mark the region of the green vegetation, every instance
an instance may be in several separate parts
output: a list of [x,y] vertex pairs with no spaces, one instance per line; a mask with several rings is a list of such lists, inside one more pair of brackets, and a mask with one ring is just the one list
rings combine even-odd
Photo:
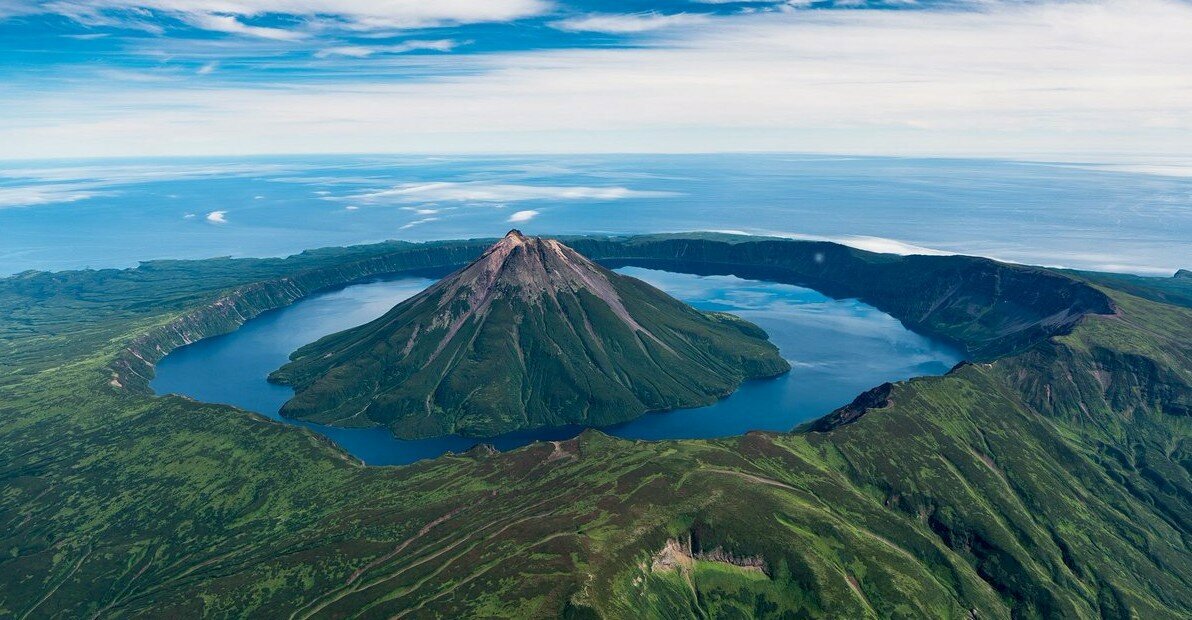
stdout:
[[364,467],[316,435],[225,406],[151,395],[145,383],[155,361],[176,345],[232,329],[247,318],[317,290],[377,274],[463,265],[488,243],[389,244],[312,252],[287,259],[149,263],[137,270],[22,274],[0,284],[0,617],[246,616],[259,617],[716,617],[1175,618],[1192,616],[1192,557],[1188,545],[1192,507],[1192,311],[1140,278],[1119,287],[1116,280],[963,258],[889,257],[824,244],[711,238],[646,238],[569,240],[579,251],[608,261],[739,274],[810,285],[830,294],[859,296],[925,333],[951,338],[975,360],[947,374],[891,385],[814,430],[703,441],[631,442],[590,431],[571,441],[541,443],[503,454],[480,449],[399,468]]
[[744,380],[773,377],[790,369],[761,328],[729,314],[699,312],[643,282],[605,270],[555,240],[525,237],[515,230],[468,265],[370,323],[328,336],[299,350],[270,379],[295,386],[297,394],[281,409],[284,415],[329,424],[350,426],[385,425],[398,437],[413,438],[450,434],[489,436],[521,429],[574,424],[601,426],[630,420],[648,411],[707,405],[735,390]]
[[1177,305],[1192,306],[1192,270],[1180,269],[1170,278],[1149,277],[1126,274],[1090,272],[1071,272],[1076,276],[1120,290],[1147,299]]

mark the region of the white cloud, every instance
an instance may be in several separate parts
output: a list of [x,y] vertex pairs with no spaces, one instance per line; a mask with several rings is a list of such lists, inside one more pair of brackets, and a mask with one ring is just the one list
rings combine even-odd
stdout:
[[205,219],[209,222],[219,224],[223,224],[227,223],[226,216],[225,218],[227,212],[222,210],[215,210],[217,211],[212,211],[207,214]]
[[757,235],[808,241],[825,241],[871,252],[901,255],[932,255],[936,256],[953,255],[958,253],[926,247],[888,238],[856,235],[834,236],[817,235],[776,231],[760,231],[750,232],[739,230],[720,230],[712,232],[719,232],[728,234]]
[[1181,177],[1192,177],[1192,159],[1159,157],[1157,158],[1136,158],[1132,161],[1124,162],[1076,163],[1049,163],[1045,165],[1069,168],[1078,168],[1137,174],[1145,174],[1158,176]]
[[1109,254],[1066,251],[1035,248],[1025,251],[1021,248],[974,246],[972,242],[946,244],[954,246],[966,246],[963,250],[953,251],[938,249],[889,238],[857,235],[818,235],[765,230],[747,230],[727,229],[713,231],[727,234],[767,236],[810,241],[825,241],[872,252],[902,255],[923,255],[942,256],[962,254],[980,256],[1000,261],[1027,264],[1037,264],[1052,268],[1074,268],[1100,271],[1158,275],[1170,275],[1179,267],[1173,266],[1163,267],[1143,264],[1115,262],[1127,257]]
[[[93,165],[84,165],[7,167],[0,170],[0,208],[36,206],[49,204],[74,202],[100,196],[110,196],[119,192],[112,188],[134,184],[218,176],[228,178],[259,175],[292,170],[294,166],[272,163],[192,164],[150,163],[106,163]],[[172,194],[166,197],[177,198]]]
[[[20,11],[7,11],[11,15],[45,13],[60,14],[87,25],[129,25],[144,24],[143,15],[146,10],[160,11],[207,30],[279,40],[291,40],[306,36],[306,30],[292,30],[252,25],[244,20],[267,14],[286,15],[301,18],[306,29],[321,30],[337,28],[362,31],[425,27],[446,24],[508,21],[544,13],[552,8],[548,0],[211,0],[58,0],[38,5],[21,7]],[[7,14],[0,5],[0,19]]]
[[195,72],[199,75],[208,75],[214,72],[219,66],[219,61],[213,61],[204,64]]
[[708,16],[692,14],[674,14],[642,13],[640,14],[595,14],[565,19],[553,22],[549,25],[555,28],[566,31],[585,32],[596,32],[616,34],[640,33],[678,26],[701,24],[708,22]]
[[536,200],[617,200],[630,198],[665,197],[677,195],[671,192],[628,189],[624,187],[552,186],[471,182],[435,182],[431,183],[411,183],[399,185],[391,189],[350,196],[349,199],[373,202],[432,201],[464,201],[494,203]]
[[440,218],[432,217],[424,218],[412,221],[400,227],[400,229],[408,229],[420,225],[438,220]]
[[301,32],[279,28],[254,26],[243,23],[235,16],[202,12],[198,13],[185,13],[185,19],[194,26],[206,30],[234,34],[244,35],[276,40],[289,41],[305,38],[305,34]]
[[319,58],[325,58],[333,56],[344,56],[354,58],[365,58],[380,54],[399,54],[414,51],[433,51],[448,52],[459,46],[461,42],[451,39],[440,39],[436,40],[409,40],[398,44],[371,46],[356,45],[329,47],[316,52],[315,56]]
[[1080,267],[1082,268],[1097,271],[1158,276],[1170,276],[1178,268],[1166,268],[1147,265],[1112,263],[1105,263],[1103,264],[1093,264]]
[[359,209],[359,207],[354,205],[349,205],[344,208],[347,211],[355,211]]
[[[694,2],[701,4],[715,5],[720,4],[735,4],[748,2],[754,4],[783,5],[787,7],[796,8],[811,6],[817,0],[691,0]],[[835,4],[838,6],[861,6],[865,4],[865,0],[836,0]],[[885,4],[902,4],[906,5],[915,4],[917,0],[888,0]],[[754,10],[761,10],[774,7],[762,7],[764,8],[742,9],[747,11]]]
[[187,213],[183,215],[183,219],[192,219],[196,217],[196,214],[192,213]]
[[510,222],[523,222],[528,221],[539,215],[539,211],[533,210],[525,210],[521,211],[518,211],[510,215],[507,221]]
[[931,255],[936,256],[953,255],[957,253],[917,245],[893,239],[880,237],[851,235],[845,236],[829,236],[821,237],[791,233],[780,233],[769,233],[770,235],[788,238],[831,241],[846,246],[871,252],[902,255]]
[[[1171,0],[1091,0],[1083,2],[985,2],[976,10],[879,10],[813,11],[719,18],[711,25],[685,28],[666,45],[435,57],[455,69],[430,80],[391,82],[358,79],[211,88],[96,81],[80,98],[77,85],[0,93],[0,157],[345,152],[595,152],[812,151],[839,153],[981,155],[1032,157],[1077,153],[1085,160],[1107,154],[1192,154],[1192,4]],[[145,138],[169,134],[170,142]]]
[[101,194],[82,184],[44,184],[12,187],[0,187],[0,208],[36,206],[48,204],[74,202],[94,197]]
[[164,162],[142,163],[127,163],[105,162],[92,165],[30,165],[22,167],[7,167],[0,170],[0,178],[7,179],[32,181],[40,183],[66,183],[93,188],[160,181],[172,181],[208,177],[236,177],[259,176],[302,169],[303,164],[253,163],[172,163]]

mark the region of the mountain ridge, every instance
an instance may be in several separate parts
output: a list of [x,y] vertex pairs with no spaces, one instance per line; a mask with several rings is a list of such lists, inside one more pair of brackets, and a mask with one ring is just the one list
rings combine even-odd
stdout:
[[[287,258],[192,261],[132,270],[47,274],[0,280],[0,472],[3,476],[0,617],[390,616],[410,612],[448,617],[623,618],[723,617],[1166,618],[1192,614],[1188,397],[1192,396],[1192,305],[1153,300],[1168,279],[1131,279],[1127,294],[1120,279],[971,260],[972,273],[1018,271],[1049,303],[1002,303],[988,278],[956,278],[947,261],[826,252],[821,244],[743,242],[735,255],[708,244],[641,241],[638,254],[679,260],[696,252],[738,270],[743,259],[780,266],[785,281],[815,276],[814,253],[862,258],[847,274],[904,262],[906,278],[923,273],[927,292],[962,286],[951,299],[1003,317],[1044,318],[1076,299],[1096,301],[1063,282],[1093,286],[1111,297],[1116,313],[1085,312],[1070,328],[1024,339],[1029,351],[895,384],[885,405],[822,433],[755,433],[723,439],[650,442],[618,440],[590,430],[569,441],[541,442],[508,452],[445,456],[402,467],[365,467],[312,431],[275,423],[228,406],[154,394],[138,381],[169,348],[233,329],[240,320],[318,290],[382,273],[463,264],[483,251],[489,242],[351,248]],[[938,332],[960,320],[976,327],[955,332],[976,350],[988,350],[989,333],[963,313],[935,314],[919,324]],[[688,566],[656,571],[650,561],[673,540],[697,540]],[[890,305],[868,276],[846,282],[902,318],[918,307]],[[716,560],[760,557],[768,574]]]

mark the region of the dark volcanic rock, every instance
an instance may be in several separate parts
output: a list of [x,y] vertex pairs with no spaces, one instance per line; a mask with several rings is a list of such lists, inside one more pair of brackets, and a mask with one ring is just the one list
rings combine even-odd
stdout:
[[825,432],[855,421],[872,409],[880,409],[890,405],[890,395],[893,389],[893,384],[886,382],[859,395],[850,403],[834,411],[823,417],[801,425],[795,429],[801,432]]

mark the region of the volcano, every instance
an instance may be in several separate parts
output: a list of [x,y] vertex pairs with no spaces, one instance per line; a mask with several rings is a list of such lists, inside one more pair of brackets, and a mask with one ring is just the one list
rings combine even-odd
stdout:
[[698,311],[637,279],[609,271],[556,240],[526,236],[514,229],[470,264],[396,306],[375,321],[321,339],[294,352],[290,362],[270,375],[270,380],[294,386],[295,395],[280,411],[288,417],[344,426],[387,426],[397,437],[416,438],[455,433],[470,436],[489,436],[521,429],[574,424],[598,426],[627,421],[648,412],[707,405],[735,390],[744,380],[777,376],[790,369],[761,328],[730,314]]

